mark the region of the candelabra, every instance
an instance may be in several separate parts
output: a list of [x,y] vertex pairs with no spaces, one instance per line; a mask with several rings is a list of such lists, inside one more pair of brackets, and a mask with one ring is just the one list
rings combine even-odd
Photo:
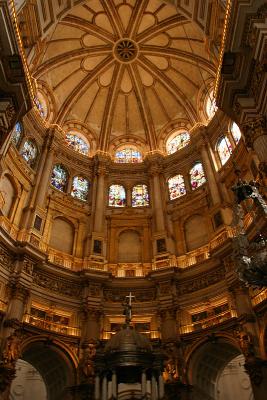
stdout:
[[246,285],[259,288],[267,287],[267,241],[264,236],[260,233],[256,236],[254,240],[250,242],[247,235],[244,220],[245,216],[244,209],[242,205],[246,200],[251,199],[254,218],[258,223],[267,218],[267,205],[260,193],[259,192],[257,182],[248,182],[242,181],[239,177],[237,184],[232,189],[235,194],[235,202],[233,212],[233,225],[235,229],[235,234],[233,240],[233,255],[238,276]]

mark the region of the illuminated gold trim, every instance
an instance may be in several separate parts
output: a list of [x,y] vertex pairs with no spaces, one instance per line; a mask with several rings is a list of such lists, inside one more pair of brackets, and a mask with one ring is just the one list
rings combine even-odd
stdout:
[[14,26],[16,36],[20,54],[22,60],[24,71],[25,72],[27,85],[29,89],[32,102],[33,102],[34,105],[34,100],[36,89],[37,88],[34,89],[32,82],[32,78],[28,67],[26,55],[25,54],[23,45],[19,29],[18,20],[15,7],[15,3],[14,0],[9,0],[10,11],[12,22]]
[[215,99],[217,98],[219,85],[221,77],[221,70],[226,41],[226,37],[227,35],[230,18],[231,9],[232,5],[232,1],[228,0],[226,6],[225,18],[222,36],[221,45],[219,57],[219,63],[216,75],[214,90],[214,95]]

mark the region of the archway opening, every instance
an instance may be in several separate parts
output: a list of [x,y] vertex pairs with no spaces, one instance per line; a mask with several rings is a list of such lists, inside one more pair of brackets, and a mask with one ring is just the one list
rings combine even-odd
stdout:
[[235,400],[241,398],[244,400],[253,400],[254,398],[251,385],[250,380],[244,369],[244,365],[245,361],[244,357],[235,346],[218,338],[214,337],[210,342],[206,342],[193,353],[189,366],[191,383],[194,388],[194,399],[201,400]]
[[[20,376],[20,391],[26,393],[30,392],[29,400],[35,398],[39,400],[54,400],[65,399],[68,392],[68,388],[75,385],[75,370],[71,360],[64,351],[47,339],[46,340],[33,342],[26,346],[22,353],[21,358],[16,368],[24,367],[20,372],[18,369],[18,379]],[[36,386],[36,391],[39,390],[38,395],[34,396],[30,388],[27,372],[28,370],[33,371],[36,378],[39,382]],[[16,400],[18,397],[10,397],[10,400]],[[14,393],[16,386],[12,388],[11,394]],[[23,378],[26,373],[26,378],[22,384]],[[16,385],[16,380],[14,380],[14,385]],[[24,399],[28,400],[28,396]]]
[[9,400],[30,400],[34,399],[43,400],[47,400],[47,390],[46,385],[42,377],[37,369],[31,364],[24,360],[19,359],[16,364],[16,376],[11,385],[10,394]]

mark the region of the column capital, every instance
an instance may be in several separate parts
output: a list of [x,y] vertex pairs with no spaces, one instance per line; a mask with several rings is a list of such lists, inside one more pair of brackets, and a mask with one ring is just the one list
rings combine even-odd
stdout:
[[251,148],[253,148],[253,144],[256,139],[261,136],[266,135],[267,135],[267,119],[265,116],[261,116],[257,118],[249,121],[242,124],[241,128],[245,138],[246,145]]

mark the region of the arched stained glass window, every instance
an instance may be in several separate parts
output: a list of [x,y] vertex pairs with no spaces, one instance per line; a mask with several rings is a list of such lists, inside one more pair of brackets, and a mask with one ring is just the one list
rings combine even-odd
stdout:
[[234,121],[231,126],[231,132],[233,137],[236,144],[240,141],[241,137],[241,132],[238,126]]
[[172,200],[180,197],[186,194],[184,179],[182,175],[177,175],[168,179],[168,184],[170,200]]
[[65,140],[68,146],[72,148],[76,151],[82,154],[87,155],[88,155],[89,151],[89,145],[86,140],[79,135],[78,135],[74,132],[68,132],[65,137]]
[[116,152],[115,157],[115,162],[118,163],[137,163],[142,162],[142,157],[141,153],[137,150],[133,148],[129,147],[126,147]]
[[172,154],[189,144],[190,139],[190,135],[187,131],[179,133],[170,140],[168,140],[166,148],[167,148],[167,152],[168,154]]
[[22,129],[22,124],[19,122],[18,121],[15,125],[15,126],[12,133],[11,139],[15,146],[19,146],[18,145],[21,139],[23,128]]
[[68,180],[68,173],[66,169],[60,164],[56,164],[52,170],[51,179],[50,181],[52,186],[61,191],[65,191],[66,189],[67,184]]
[[218,153],[221,163],[221,165],[224,165],[232,154],[232,148],[231,144],[229,140],[226,136],[224,136],[220,138],[217,143],[217,149]]
[[47,115],[47,107],[46,102],[42,94],[38,93],[36,97],[34,98],[34,102],[37,109],[40,115],[43,119],[46,119]]
[[138,207],[149,206],[149,197],[147,185],[141,184],[137,185],[135,185],[132,190],[132,206],[134,207]]
[[190,171],[190,178],[192,190],[195,190],[206,182],[206,180],[202,164],[201,162],[197,162],[192,168]]
[[71,196],[80,200],[85,201],[87,200],[88,193],[89,187],[89,183],[87,179],[81,176],[76,176],[73,178],[72,187]]
[[215,92],[211,91],[208,96],[207,98],[206,105],[206,112],[209,119],[211,119],[214,115],[218,108],[216,105],[216,101],[214,97],[214,93]]
[[33,166],[37,156],[37,147],[35,143],[31,140],[30,139],[25,141],[23,146],[20,152],[25,161],[31,166]]
[[118,207],[125,207],[126,203],[126,193],[124,187],[120,185],[111,185],[109,189],[109,206]]

